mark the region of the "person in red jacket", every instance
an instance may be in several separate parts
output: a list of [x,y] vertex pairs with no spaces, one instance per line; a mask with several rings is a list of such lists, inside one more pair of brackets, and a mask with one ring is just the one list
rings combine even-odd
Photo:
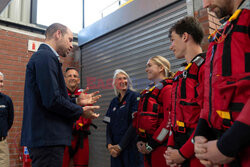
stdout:
[[201,43],[203,38],[203,31],[201,26],[197,19],[193,17],[189,16],[184,18],[180,20],[170,29],[169,34],[172,43],[170,48],[174,53],[177,59],[185,58],[187,64],[178,71],[176,73],[173,80],[171,111],[171,131],[170,136],[168,142],[168,148],[165,155],[166,161],[168,165],[180,165],[184,167],[196,167],[203,166],[195,156],[194,151],[194,146],[191,140],[193,137],[198,121],[200,114],[201,109],[200,105],[201,101],[200,100],[203,95],[201,91],[203,87],[203,76],[205,57],[205,53],[202,53]]
[[215,13],[218,18],[224,18],[222,26],[212,34],[209,39],[211,43],[210,44],[207,52],[207,56],[205,64],[204,91],[204,102],[203,107],[195,135],[195,150],[196,156],[204,165],[209,166],[224,164],[224,166],[236,166],[249,167],[250,165],[250,107],[250,41],[249,34],[250,19],[249,0],[204,0],[204,7],[208,8]]
[[[91,124],[91,119],[87,119],[80,116],[80,118],[74,123],[73,128],[73,135],[71,143],[72,145],[65,148],[63,162],[63,167],[69,167],[71,159],[73,159],[74,166],[77,167],[84,166],[88,167],[89,155],[89,146],[88,135],[90,135],[89,127]],[[78,88],[79,84],[80,84],[80,80],[78,71],[74,67],[70,67],[66,69],[65,77],[65,81],[67,89],[68,94],[70,98],[75,98],[79,96],[81,94],[82,90]]]
[[167,166],[164,159],[163,154],[167,148],[166,146],[167,140],[169,133],[170,127],[168,123],[169,119],[169,112],[171,97],[172,79],[166,77],[172,77],[172,74],[170,70],[170,64],[168,60],[161,56],[156,56],[149,59],[147,63],[146,70],[149,81],[150,80],[154,82],[142,91],[140,95],[140,99],[138,107],[138,111],[134,114],[133,125],[136,129],[139,136],[137,144],[138,151],[144,154],[144,163],[145,167],[163,167]]

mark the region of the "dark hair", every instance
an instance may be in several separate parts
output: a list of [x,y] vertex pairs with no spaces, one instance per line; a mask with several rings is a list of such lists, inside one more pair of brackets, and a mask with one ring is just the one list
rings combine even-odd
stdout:
[[176,22],[173,27],[170,28],[169,33],[169,38],[171,38],[171,34],[174,30],[175,32],[175,33],[181,36],[186,32],[187,33],[191,35],[195,42],[195,43],[200,45],[202,41],[204,34],[202,27],[198,20],[195,17],[189,16],[186,17]]
[[66,26],[59,23],[55,23],[51,24],[47,29],[46,28],[45,35],[47,39],[51,39],[54,33],[58,30],[60,30],[62,34],[62,35],[66,34],[66,33],[68,29]]
[[74,70],[78,72],[78,70],[74,67],[67,67],[65,71],[66,74],[69,70]]

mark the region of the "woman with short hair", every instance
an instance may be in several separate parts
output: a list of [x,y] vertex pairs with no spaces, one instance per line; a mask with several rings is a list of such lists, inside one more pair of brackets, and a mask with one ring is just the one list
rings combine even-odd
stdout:
[[118,69],[114,71],[113,82],[114,91],[116,96],[111,102],[103,121],[107,123],[106,134],[106,142],[108,150],[111,156],[111,167],[143,167],[143,156],[139,153],[137,149],[136,144],[137,139],[135,130],[132,126],[132,114],[137,110],[139,98],[139,94],[134,91],[131,80],[128,74],[124,70]]

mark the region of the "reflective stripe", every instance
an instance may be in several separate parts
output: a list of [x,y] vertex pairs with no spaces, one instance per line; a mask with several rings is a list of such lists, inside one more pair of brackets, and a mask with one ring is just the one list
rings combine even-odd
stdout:
[[153,87],[148,90],[150,91],[154,91],[152,90],[156,87],[154,85]]
[[110,123],[110,117],[106,116],[105,115],[103,121],[107,123]]
[[183,124],[185,123],[177,120],[176,122],[177,126],[182,127],[186,126]]
[[216,111],[219,116],[224,119],[231,119],[230,113],[231,112],[218,110]]
[[145,130],[140,128],[138,130],[140,131],[138,132],[145,133]]
[[133,115],[137,113],[137,111],[134,112],[130,115],[132,115],[132,119],[134,119],[135,115]]
[[198,67],[201,66],[204,61],[204,60],[201,56],[197,56],[193,61],[194,63],[195,61],[195,63]]
[[160,82],[154,86],[157,87],[155,88],[162,89],[164,85]]
[[167,135],[169,131],[170,130],[168,130],[164,128],[163,128],[160,133],[157,137],[156,139],[161,142],[162,142]]
[[194,138],[192,138],[191,141],[192,144],[195,144]]

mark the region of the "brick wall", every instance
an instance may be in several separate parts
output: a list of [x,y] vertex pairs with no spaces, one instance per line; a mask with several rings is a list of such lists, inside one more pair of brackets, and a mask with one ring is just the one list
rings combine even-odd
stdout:
[[[0,28],[0,71],[5,74],[5,86],[3,92],[10,96],[13,100],[15,111],[15,116],[14,123],[9,133],[8,140],[10,151],[10,161],[11,167],[15,167],[22,166],[18,156],[21,152],[20,141],[20,134],[22,121],[23,101],[23,93],[25,74],[25,68],[28,61],[32,54],[32,52],[27,51],[27,44],[29,39],[39,41],[43,41],[43,38],[35,35],[25,35],[22,33],[18,33],[6,30]],[[195,11],[194,16],[198,18],[202,25],[205,33],[205,37],[202,43],[203,50],[206,51],[209,43],[207,39],[210,33],[211,33],[220,25],[218,21],[213,14],[207,11],[207,9],[199,9],[201,10]],[[75,56],[75,54],[72,54],[66,58],[62,58],[63,66],[63,70],[69,66],[77,67],[79,70],[79,60]],[[78,50],[74,47],[74,51]]]
[[216,17],[214,13],[208,11],[208,9],[206,9],[202,8],[197,11],[194,12],[194,16],[198,18],[198,19],[202,25],[204,30],[205,36],[202,43],[202,47],[204,51],[206,51],[208,47],[209,44],[208,39],[209,35],[215,31],[220,25],[219,21]]
[[[0,27],[0,71],[4,73],[5,77],[3,94],[4,93],[8,95],[12,98],[14,104],[15,114],[13,126],[9,132],[8,139],[9,146],[10,152],[10,166],[15,167],[22,166],[22,164],[19,160],[19,153],[21,153],[20,140],[20,135],[22,123],[23,109],[23,95],[25,75],[25,71],[26,65],[33,52],[29,52],[27,48],[28,42],[29,39],[39,41],[44,41],[40,34],[29,35],[25,35],[25,33],[19,33],[2,29]],[[63,69],[69,66],[79,67],[78,62],[75,61],[74,53],[66,58],[62,58],[63,64]]]

